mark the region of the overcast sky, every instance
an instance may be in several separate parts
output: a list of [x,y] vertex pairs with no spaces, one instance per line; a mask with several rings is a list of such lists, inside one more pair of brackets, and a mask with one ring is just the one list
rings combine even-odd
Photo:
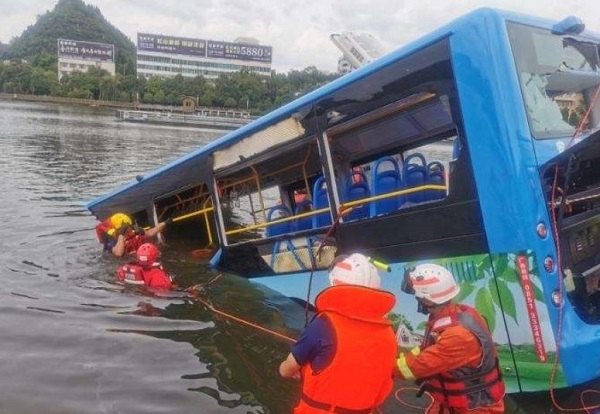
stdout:
[[[273,69],[285,72],[291,69],[301,69],[313,65],[322,70],[335,71],[340,53],[330,40],[328,35],[346,31],[367,32],[379,39],[390,51],[425,34],[459,16],[480,7],[489,6],[556,19],[574,15],[583,19],[587,28],[600,33],[600,0],[347,0],[83,0],[88,4],[96,5],[108,20],[135,42],[138,32],[207,39],[231,41],[240,36],[257,38],[261,44],[273,46]],[[0,42],[7,43],[36,21],[36,17],[54,8],[58,0],[0,0]]]

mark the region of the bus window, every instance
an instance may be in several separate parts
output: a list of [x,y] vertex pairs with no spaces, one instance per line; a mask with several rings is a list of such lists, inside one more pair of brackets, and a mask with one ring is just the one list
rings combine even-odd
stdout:
[[458,152],[455,146],[455,127],[447,109],[447,97],[424,93],[410,96],[403,100],[406,110],[337,135],[335,129],[331,130],[333,159],[336,169],[337,188],[343,208],[352,208],[344,218],[345,222],[377,217],[388,214],[423,203],[439,202],[447,197],[448,191],[447,185],[450,163]]
[[224,214],[229,243],[235,243],[262,238],[291,231],[290,225],[285,223],[277,224],[268,227],[261,224],[290,216],[288,201],[284,205],[278,186],[272,186],[259,189],[251,176],[246,179],[242,179],[237,182],[220,181],[219,188],[223,195],[221,201],[221,207]]
[[331,224],[332,215],[328,200],[326,183],[323,178],[323,169],[315,140],[311,137],[298,145],[272,150],[267,157],[255,160],[244,160],[225,173],[216,173],[216,179],[224,228],[224,238],[230,252],[248,249],[254,251],[252,260],[259,260],[261,265],[275,273],[286,273],[302,270],[327,268],[335,255],[336,245],[324,245],[324,235]]
[[[532,133],[537,138],[553,138],[573,135],[585,113],[592,104],[592,100],[600,84],[600,73],[599,44],[569,35],[562,36],[553,34],[549,31],[519,24],[509,23],[508,30],[522,92]],[[594,130],[600,126],[600,109],[596,106],[583,130]]]
[[212,198],[206,185],[202,184],[181,189],[176,192],[164,195],[154,201],[154,205],[157,221],[160,222],[170,218],[174,221],[169,227],[169,239],[172,235],[176,235],[177,240],[183,242],[187,241],[192,243],[195,247],[203,249],[208,248],[213,249],[218,243],[218,238],[215,220],[213,212],[213,207]]

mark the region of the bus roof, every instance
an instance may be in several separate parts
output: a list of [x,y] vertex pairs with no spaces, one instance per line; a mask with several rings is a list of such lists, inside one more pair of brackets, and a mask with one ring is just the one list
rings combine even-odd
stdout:
[[218,150],[228,147],[251,135],[266,129],[300,112],[309,110],[312,104],[318,102],[351,85],[356,83],[425,47],[460,30],[467,24],[487,18],[503,21],[507,20],[550,29],[555,22],[548,20],[490,8],[481,8],[463,16],[432,32],[380,58],[375,61],[321,87],[206,145],[146,174],[142,179],[131,182],[107,194],[90,201],[86,206],[97,218],[103,218],[118,210],[127,211],[138,211],[149,206],[156,196],[174,191],[187,185],[197,178],[196,169],[201,167],[206,157]]

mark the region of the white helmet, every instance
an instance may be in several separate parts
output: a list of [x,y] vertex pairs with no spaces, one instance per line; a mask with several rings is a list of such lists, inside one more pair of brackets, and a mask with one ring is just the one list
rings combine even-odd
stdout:
[[361,254],[355,253],[335,262],[329,272],[329,277],[331,286],[343,284],[348,284],[362,286],[376,289],[380,288],[381,281],[377,270],[374,265],[370,263],[368,258]]
[[453,276],[446,268],[435,264],[420,264],[408,273],[409,281],[410,285],[414,291],[415,297],[425,299],[436,304],[442,304],[449,301],[458,295],[460,289]]

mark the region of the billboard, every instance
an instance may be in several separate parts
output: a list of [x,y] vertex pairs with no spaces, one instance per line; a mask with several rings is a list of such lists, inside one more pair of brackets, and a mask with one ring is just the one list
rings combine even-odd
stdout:
[[114,62],[114,45],[101,43],[63,39],[57,39],[57,49],[59,58],[70,58],[97,61],[103,61]]
[[230,59],[252,61],[268,63],[272,63],[272,47],[254,44],[249,44],[230,42],[196,39],[150,34],[138,33],[138,51],[148,51],[197,56],[211,58]]
[[254,61],[269,63],[272,61],[272,47],[268,46],[217,41],[208,40],[207,57],[231,59]]
[[178,54],[201,56],[206,56],[206,40],[167,36],[150,34],[138,33],[137,40],[138,50],[145,51],[151,51]]

